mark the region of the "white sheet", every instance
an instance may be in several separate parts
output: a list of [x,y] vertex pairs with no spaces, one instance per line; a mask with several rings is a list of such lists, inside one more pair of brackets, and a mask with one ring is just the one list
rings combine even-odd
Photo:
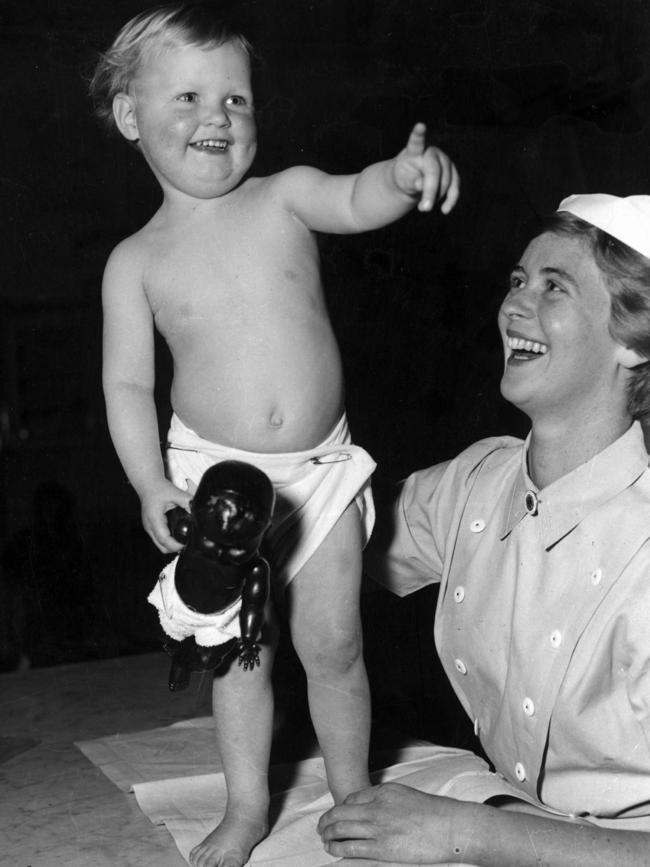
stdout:
[[[157,729],[77,743],[82,752],[125,792],[132,791],[141,809],[153,824],[165,825],[186,862],[192,848],[214,828],[225,807],[225,782],[217,760],[211,717],[204,717]],[[255,849],[249,862],[250,867],[324,867],[335,862],[346,867],[365,867],[366,861],[338,861],[325,853],[316,830],[318,817],[333,804],[327,788],[323,759],[317,756],[289,765],[274,765],[270,773],[272,831]],[[419,743],[373,756],[373,782],[396,781],[424,791],[477,801],[499,794],[511,794],[506,783],[489,772],[480,759],[468,752]]]

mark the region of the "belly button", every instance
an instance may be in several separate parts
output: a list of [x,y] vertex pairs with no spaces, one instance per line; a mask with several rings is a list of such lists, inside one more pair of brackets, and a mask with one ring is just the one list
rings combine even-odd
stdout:
[[279,428],[283,425],[284,421],[282,416],[278,414],[273,413],[270,417],[270,423],[271,427]]

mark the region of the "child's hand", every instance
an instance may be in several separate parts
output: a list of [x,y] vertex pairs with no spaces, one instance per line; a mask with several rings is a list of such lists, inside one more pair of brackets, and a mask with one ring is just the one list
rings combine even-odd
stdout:
[[441,211],[445,214],[449,213],[456,203],[459,195],[460,180],[455,165],[445,153],[437,148],[426,145],[426,127],[424,123],[418,123],[413,127],[406,146],[395,159],[393,171],[395,184],[405,193],[415,197],[419,196],[418,211],[430,211],[436,202],[442,202]]
[[175,540],[171,535],[167,521],[166,513],[175,506],[181,506],[188,511],[192,496],[190,491],[183,491],[165,479],[160,484],[143,495],[141,502],[141,510],[143,526],[152,539],[157,548],[164,553],[176,553],[183,549],[183,545]]

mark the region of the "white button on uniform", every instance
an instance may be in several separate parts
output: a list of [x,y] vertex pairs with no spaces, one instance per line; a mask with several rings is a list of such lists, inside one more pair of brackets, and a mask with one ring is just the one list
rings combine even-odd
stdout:
[[474,727],[473,725],[474,734],[477,738],[479,736],[480,726],[478,716],[474,721]]
[[524,712],[527,716],[533,716],[535,711],[534,703],[531,698],[525,697],[522,703],[523,708]]
[[465,675],[467,672],[467,667],[461,659],[458,658],[454,660],[454,664],[456,669],[460,674]]
[[484,520],[479,518],[471,522],[470,527],[471,532],[475,533],[479,533],[484,530],[486,525]]
[[591,581],[594,586],[596,586],[600,583],[602,576],[602,571],[599,567],[591,573]]
[[517,762],[515,766],[515,774],[518,781],[522,782],[526,780],[526,771],[524,766],[521,762]]
[[556,629],[551,632],[550,637],[550,643],[552,647],[557,648],[561,645],[562,639],[562,635],[560,631]]
[[462,602],[465,597],[465,589],[461,586],[457,586],[454,591],[454,600],[458,603]]

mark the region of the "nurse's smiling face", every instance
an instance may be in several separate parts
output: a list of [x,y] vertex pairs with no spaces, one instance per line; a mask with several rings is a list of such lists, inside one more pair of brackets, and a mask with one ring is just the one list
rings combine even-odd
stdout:
[[584,421],[585,413],[594,413],[619,404],[624,398],[625,371],[620,365],[621,347],[610,334],[610,295],[603,274],[597,266],[586,242],[578,238],[547,232],[532,240],[511,275],[510,289],[499,311],[499,326],[504,347],[505,363],[501,386],[502,395],[532,418]]

